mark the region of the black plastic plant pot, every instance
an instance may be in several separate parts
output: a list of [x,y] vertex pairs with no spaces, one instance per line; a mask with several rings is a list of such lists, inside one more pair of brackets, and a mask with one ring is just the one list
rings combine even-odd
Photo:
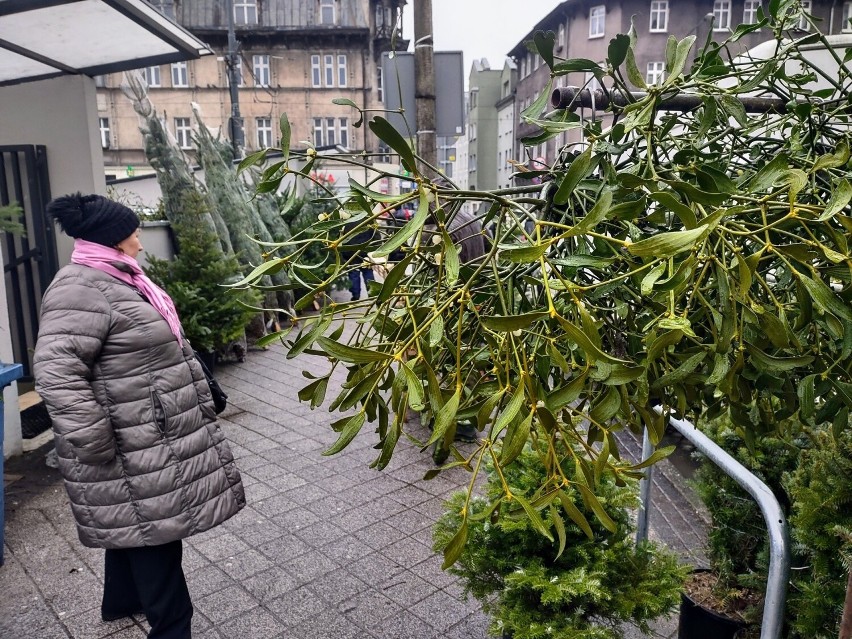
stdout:
[[736,639],[747,626],[745,622],[722,615],[707,608],[698,603],[682,591],[681,600],[678,633],[678,639]]

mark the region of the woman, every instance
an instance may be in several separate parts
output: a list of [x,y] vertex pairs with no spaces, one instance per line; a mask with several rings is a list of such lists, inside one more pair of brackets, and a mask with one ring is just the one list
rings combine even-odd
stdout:
[[216,420],[210,391],[201,368],[183,334],[171,298],[146,277],[135,259],[141,250],[138,216],[127,207],[101,196],[76,194],[55,199],[48,206],[48,213],[75,242],[71,263],[59,271],[43,298],[39,335],[34,356],[35,383],[52,419],[59,462],[82,544],[106,549],[104,594],[101,609],[103,620],[112,620],[143,611],[151,626],[149,639],[189,639],[193,610],[181,564],[183,538],[210,529],[236,514],[245,504],[243,486],[232,455]]

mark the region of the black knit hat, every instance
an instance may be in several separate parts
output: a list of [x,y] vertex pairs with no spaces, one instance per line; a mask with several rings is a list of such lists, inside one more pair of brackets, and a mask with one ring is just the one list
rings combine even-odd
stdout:
[[53,199],[47,206],[46,210],[49,217],[53,218],[64,232],[71,237],[113,247],[130,236],[141,225],[138,216],[130,208],[100,195],[84,195],[78,193]]

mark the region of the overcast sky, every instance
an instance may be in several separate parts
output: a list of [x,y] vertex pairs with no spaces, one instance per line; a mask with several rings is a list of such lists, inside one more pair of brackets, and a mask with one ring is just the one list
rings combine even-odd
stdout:
[[[465,83],[474,59],[487,58],[492,69],[502,69],[506,54],[544,17],[563,0],[432,0],[434,42],[436,51],[446,51],[463,50]],[[414,32],[413,25],[413,4],[419,0],[409,0],[403,11],[403,35],[412,41],[409,49],[413,51]]]

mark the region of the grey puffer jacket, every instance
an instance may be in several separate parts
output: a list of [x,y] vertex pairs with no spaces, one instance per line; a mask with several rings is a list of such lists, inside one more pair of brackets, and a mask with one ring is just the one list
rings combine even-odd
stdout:
[[217,422],[209,388],[187,340],[181,347],[158,311],[134,288],[97,269],[72,263],[59,271],[43,298],[39,335],[34,356],[36,387],[52,419],[59,462],[82,543],[89,547],[124,548],[164,544],[210,529],[234,515],[246,504],[243,486],[230,449]]

